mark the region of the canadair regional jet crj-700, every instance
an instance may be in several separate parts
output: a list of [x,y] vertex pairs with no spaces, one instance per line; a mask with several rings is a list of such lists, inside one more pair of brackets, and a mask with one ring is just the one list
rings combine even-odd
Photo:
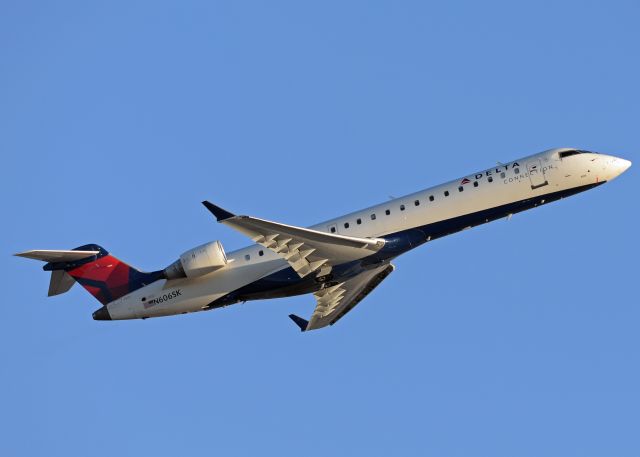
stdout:
[[49,296],[64,293],[77,281],[104,305],[92,314],[95,320],[141,319],[214,309],[245,301],[313,293],[317,306],[308,321],[293,314],[289,316],[304,332],[334,324],[349,312],[395,269],[391,261],[403,253],[441,237],[567,197],[611,181],[630,167],[631,162],[617,157],[581,150],[564,148],[550,150],[491,168],[433,187],[306,228],[279,223],[244,215],[236,215],[207,201],[202,203],[220,222],[248,236],[255,244],[227,254],[218,240],[187,251],[165,269],[152,272],[141,272],[112,256],[99,245],[90,244],[71,250],[30,250],[16,255],[47,262],[43,269],[51,272]]

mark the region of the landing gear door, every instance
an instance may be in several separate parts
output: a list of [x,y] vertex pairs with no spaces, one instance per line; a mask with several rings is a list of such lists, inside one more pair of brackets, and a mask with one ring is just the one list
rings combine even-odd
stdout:
[[531,161],[527,163],[527,169],[531,184],[531,189],[536,189],[548,185],[548,182],[545,175],[544,170],[539,159]]

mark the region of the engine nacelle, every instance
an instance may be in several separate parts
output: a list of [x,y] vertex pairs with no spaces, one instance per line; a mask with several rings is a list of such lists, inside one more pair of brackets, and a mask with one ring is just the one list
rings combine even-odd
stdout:
[[164,270],[164,274],[167,279],[192,278],[202,276],[224,267],[227,263],[226,255],[221,243],[218,241],[214,241],[189,250],[182,254],[179,259]]

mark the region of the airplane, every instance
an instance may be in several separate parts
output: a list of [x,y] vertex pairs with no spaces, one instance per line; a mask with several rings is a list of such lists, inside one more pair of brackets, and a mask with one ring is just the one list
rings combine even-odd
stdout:
[[401,254],[442,237],[574,195],[613,180],[632,166],[630,161],[613,156],[573,148],[556,148],[493,167],[306,228],[289,225],[245,215],[236,215],[208,201],[201,202],[219,222],[248,236],[254,244],[227,254],[218,240],[187,250],[173,263],[162,270],[142,272],[115,258],[99,245],[89,244],[70,250],[28,250],[14,255],[47,262],[42,269],[51,272],[48,296],[66,293],[76,281],[104,305],[93,313],[94,320],[142,319],[216,309],[245,301],[313,294],[317,305],[308,320],[293,314],[288,315],[303,332],[330,326],[339,321],[394,271],[393,260]]

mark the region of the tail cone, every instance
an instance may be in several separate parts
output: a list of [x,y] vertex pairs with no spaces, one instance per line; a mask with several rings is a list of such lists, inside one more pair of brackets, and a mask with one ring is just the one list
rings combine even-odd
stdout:
[[111,317],[106,306],[104,306],[96,310],[92,315],[94,320],[103,320],[101,321],[107,320],[111,320]]

